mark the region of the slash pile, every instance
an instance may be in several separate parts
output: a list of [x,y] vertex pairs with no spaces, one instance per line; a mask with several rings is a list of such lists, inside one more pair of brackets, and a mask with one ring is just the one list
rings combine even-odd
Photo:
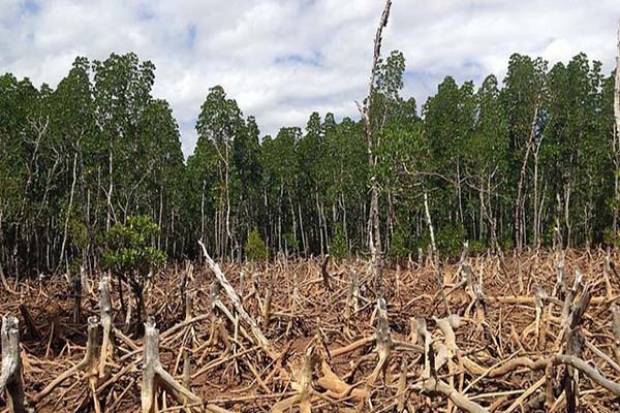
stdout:
[[434,259],[389,264],[383,271],[384,296],[372,290],[369,263],[358,260],[335,262],[326,258],[306,260],[278,259],[271,263],[217,264],[207,256],[203,264],[172,265],[153,277],[145,296],[150,317],[140,334],[128,330],[119,304],[118,283],[103,274],[83,278],[81,299],[67,294],[71,287],[64,278],[29,280],[0,293],[2,316],[2,375],[3,401],[10,411],[77,412],[273,411],[472,412],[571,411],[615,412],[620,410],[620,276],[614,265],[618,255],[602,251],[534,251],[519,255],[484,255],[470,258],[465,249],[459,261],[436,264]]

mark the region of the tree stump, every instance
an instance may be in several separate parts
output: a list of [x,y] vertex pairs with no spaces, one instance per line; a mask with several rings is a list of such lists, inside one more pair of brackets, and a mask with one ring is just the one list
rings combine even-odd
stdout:
[[29,411],[26,406],[26,402],[22,374],[22,363],[20,355],[19,336],[19,322],[17,318],[11,315],[7,315],[3,317],[1,331],[0,331],[2,347],[2,367],[0,377],[0,392],[6,391],[7,404],[10,412],[15,413],[24,413]]
[[159,385],[178,402],[183,405],[191,404],[196,405],[202,405],[203,403],[201,398],[194,394],[188,389],[174,380],[174,378],[162,367],[159,357],[159,332],[155,327],[155,322],[150,318],[145,324],[144,349],[144,365],[141,396],[142,413],[154,413],[156,410],[155,396]]

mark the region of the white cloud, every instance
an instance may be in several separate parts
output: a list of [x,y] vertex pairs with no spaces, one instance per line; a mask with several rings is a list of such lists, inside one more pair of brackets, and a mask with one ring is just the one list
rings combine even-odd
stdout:
[[[280,126],[304,126],[311,111],[334,112],[337,117],[358,115],[354,101],[362,98],[367,87],[372,41],[383,2],[379,0],[230,0],[226,1],[206,0],[106,0],[0,0],[0,72],[9,71],[20,77],[28,76],[37,84],[45,82],[54,86],[68,71],[73,58],[78,55],[101,59],[113,52],[135,51],[141,58],[153,60],[157,67],[154,94],[170,101],[181,128],[185,154],[191,153],[196,139],[193,124],[210,86],[221,84],[247,115],[255,115],[263,133],[276,133]],[[471,79],[480,82],[489,72],[503,76],[509,54],[519,52],[546,58],[552,64],[582,51],[603,62],[605,71],[613,70],[617,21],[620,16],[620,3],[616,0],[589,2],[578,0],[438,0],[432,1],[394,0],[391,19],[385,34],[384,54],[393,49],[403,50],[407,61],[407,80],[404,94],[416,96],[419,107],[445,75],[452,75],[459,81]]]

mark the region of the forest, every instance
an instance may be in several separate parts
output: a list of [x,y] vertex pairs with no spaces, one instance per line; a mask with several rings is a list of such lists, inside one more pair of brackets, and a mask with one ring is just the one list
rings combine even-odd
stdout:
[[149,216],[162,229],[152,243],[173,259],[196,257],[196,241],[201,238],[216,256],[239,260],[246,256],[249,235],[266,244],[270,257],[280,252],[300,257],[330,253],[337,256],[363,255],[368,251],[369,221],[368,184],[372,168],[376,168],[381,231],[386,255],[396,259],[428,251],[429,237],[423,202],[426,193],[439,247],[445,255],[458,255],[462,241],[469,240],[472,250],[550,247],[555,241],[570,247],[612,245],[618,240],[620,146],[614,130],[613,75],[602,71],[601,64],[580,53],[569,61],[550,66],[544,60],[513,53],[502,81],[491,74],[479,85],[446,77],[423,105],[401,95],[406,67],[403,54],[395,50],[378,63],[371,117],[377,142],[377,166],[369,165],[362,119],[336,119],[333,114],[310,113],[306,126],[283,126],[275,136],[262,136],[258,124],[218,85],[208,90],[197,119],[198,143],[186,161],[181,150],[179,128],[168,103],[151,95],[156,78],[154,65],[131,53],[96,62],[77,56],[69,73],[54,89],[6,74],[0,80],[0,271],[12,274],[48,273],[81,265],[97,269],[104,231],[132,216]]

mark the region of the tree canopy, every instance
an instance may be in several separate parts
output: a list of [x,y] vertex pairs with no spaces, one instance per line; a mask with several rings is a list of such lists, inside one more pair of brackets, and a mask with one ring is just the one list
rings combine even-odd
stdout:
[[[249,246],[273,256],[278,252],[308,256],[334,251],[339,256],[368,251],[369,177],[370,171],[363,124],[359,119],[337,119],[332,113],[310,113],[305,127],[284,127],[274,136],[262,136],[255,117],[243,113],[236,101],[219,85],[208,90],[196,123],[198,141],[193,153],[185,161],[181,149],[179,128],[168,103],[151,95],[155,79],[155,66],[131,53],[93,62],[79,56],[55,89],[7,74],[0,76],[0,270],[12,274],[47,272],[68,268],[77,262],[90,268],[100,266],[107,230],[130,223],[133,216],[146,216],[161,229],[148,238],[148,246],[162,250],[173,260],[196,255],[196,240],[200,238],[216,256],[243,259]],[[401,258],[429,245],[422,194],[427,193],[439,247],[449,254],[466,239],[479,248],[518,248],[548,246],[560,242],[564,247],[616,242],[618,231],[618,173],[613,110],[614,79],[583,53],[550,68],[545,60],[518,54],[511,55],[503,81],[489,74],[479,86],[446,77],[423,105],[402,94],[406,65],[403,54],[395,50],[378,66],[369,113],[377,156],[375,175],[378,181],[382,243],[387,256]]]

